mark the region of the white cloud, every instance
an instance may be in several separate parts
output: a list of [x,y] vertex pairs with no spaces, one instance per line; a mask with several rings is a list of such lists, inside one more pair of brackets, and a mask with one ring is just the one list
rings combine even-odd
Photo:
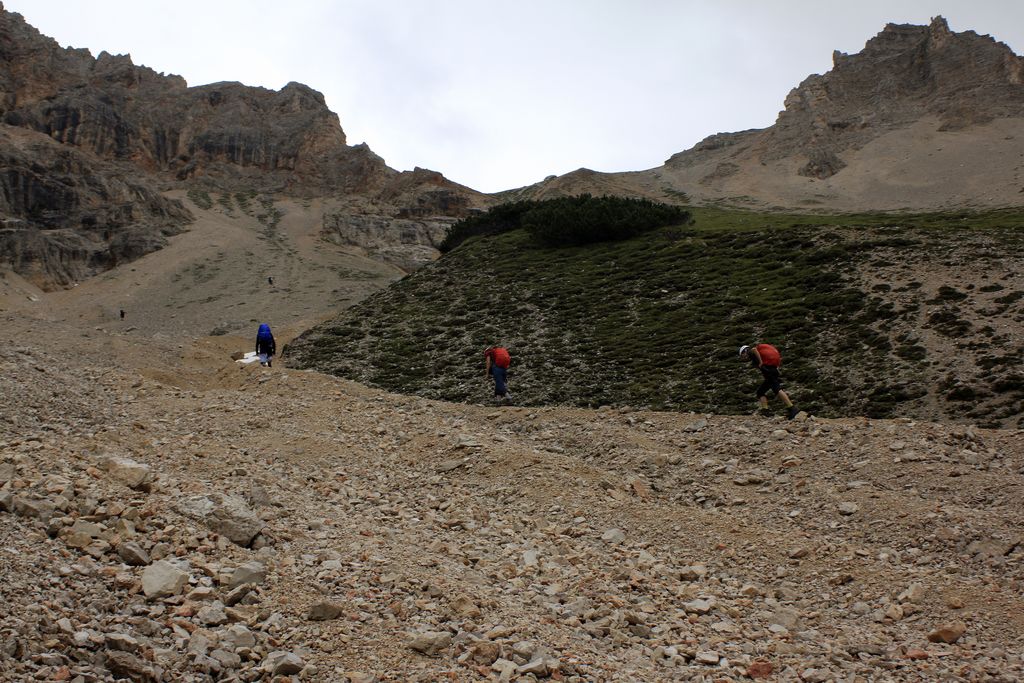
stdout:
[[395,168],[429,167],[474,188],[491,191],[520,186],[583,166],[606,171],[648,169],[710,134],[772,125],[788,91],[809,75],[830,69],[832,51],[856,52],[888,22],[922,24],[941,13],[955,30],[992,34],[1019,52],[1024,48],[1024,4],[1014,0],[858,2],[796,0],[703,2],[698,0],[522,0],[511,4],[472,0],[295,0],[285,3],[262,0],[181,0],[171,3],[148,0],[7,0],[4,5],[62,44],[131,55],[136,63],[184,76],[192,86],[229,79],[276,89],[294,79],[321,91],[340,118],[350,143],[365,142]]

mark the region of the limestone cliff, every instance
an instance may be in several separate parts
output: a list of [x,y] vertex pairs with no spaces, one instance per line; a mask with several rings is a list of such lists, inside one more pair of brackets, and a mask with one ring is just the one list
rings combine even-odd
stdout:
[[[0,259],[43,286],[63,285],[143,251],[159,247],[163,235],[182,229],[191,216],[178,202],[161,198],[158,191],[181,186],[228,192],[252,191],[298,197],[344,197],[364,218],[334,221],[332,225],[372,222],[383,227],[374,243],[405,245],[409,226],[391,221],[450,221],[491,200],[436,173],[418,170],[407,174],[393,170],[365,145],[349,146],[337,115],[328,109],[322,94],[305,85],[291,82],[278,91],[227,82],[189,88],[182,77],[162,74],[133,63],[130,57],[102,53],[95,59],[87,50],[64,48],[0,6],[0,133],[5,141],[22,140],[17,152],[5,144],[1,209],[6,228],[0,239]],[[130,232],[138,249],[118,249]],[[426,258],[437,256],[425,238]],[[401,258],[404,267],[423,260]],[[60,241],[54,238],[53,229],[63,230]],[[339,231],[326,225],[336,240]],[[424,225],[416,233],[435,230]]]

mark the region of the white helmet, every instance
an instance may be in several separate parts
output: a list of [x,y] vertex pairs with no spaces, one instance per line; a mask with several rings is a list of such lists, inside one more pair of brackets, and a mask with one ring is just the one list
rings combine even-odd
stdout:
[[749,349],[751,347],[748,345],[742,345],[739,349],[739,357],[743,357]]

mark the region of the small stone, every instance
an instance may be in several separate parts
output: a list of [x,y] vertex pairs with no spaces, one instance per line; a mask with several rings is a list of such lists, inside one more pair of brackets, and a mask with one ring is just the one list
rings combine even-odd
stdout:
[[755,659],[749,666],[746,672],[747,676],[752,679],[767,678],[771,676],[774,670],[772,663],[763,659]]
[[215,626],[227,623],[228,618],[224,610],[224,604],[218,601],[206,606],[198,610],[196,615],[197,619],[203,624],[209,626]]
[[343,607],[337,604],[328,602],[319,602],[310,606],[307,615],[307,619],[313,621],[321,621],[337,619],[343,614]]
[[517,672],[522,675],[527,675],[531,674],[539,678],[547,677],[549,673],[547,664],[543,657],[539,657],[530,661],[529,662],[518,667]]
[[251,648],[255,646],[256,640],[252,632],[244,624],[233,624],[223,631],[221,638],[222,644],[230,646],[234,649],[247,648]]
[[479,665],[489,666],[495,662],[501,655],[502,649],[500,644],[489,641],[481,641],[474,644],[469,651],[469,656],[470,660]]
[[698,651],[696,654],[695,660],[699,663],[707,665],[717,665],[721,658],[719,653],[715,651]]
[[20,516],[31,518],[37,518],[47,523],[55,510],[54,504],[45,500],[33,499],[29,499],[18,496],[13,496],[11,503],[11,511]]
[[968,627],[963,622],[957,621],[938,626],[926,636],[930,642],[940,642],[950,644],[957,642],[966,631]]
[[712,601],[701,599],[697,599],[683,604],[685,609],[688,613],[705,614],[709,613],[713,606]]
[[243,584],[230,591],[224,600],[225,605],[229,607],[233,607],[239,603],[243,599],[253,590],[253,584]]
[[234,653],[219,649],[216,649],[209,653],[210,658],[215,659],[224,669],[235,669],[241,667],[241,659],[239,655]]
[[104,635],[105,646],[109,649],[118,650],[128,652],[137,652],[140,648],[140,644],[138,640],[133,637],[126,634],[116,633],[109,633]]
[[424,632],[416,635],[408,646],[415,651],[431,656],[436,655],[450,647],[452,641],[451,636],[448,632]]
[[281,651],[273,651],[268,654],[265,660],[265,665],[271,672],[275,676],[281,676],[292,675],[300,673],[305,665],[304,661],[299,657],[291,652]]
[[131,566],[146,566],[152,561],[148,554],[138,543],[132,542],[125,542],[118,545],[117,550],[117,555],[122,561]]
[[624,542],[626,538],[624,532],[618,529],[610,529],[605,531],[601,538],[603,541],[612,545],[618,545]]
[[237,567],[232,574],[229,583],[229,588],[234,589],[245,584],[258,584],[265,580],[267,573],[267,569],[264,564],[256,561],[251,561]]
[[680,571],[680,578],[685,581],[699,581],[707,575],[707,568],[703,565],[690,565],[692,566],[683,567]]
[[204,655],[217,645],[217,638],[214,633],[206,629],[197,628],[191,634],[187,646],[187,651],[195,654]]
[[147,492],[151,490],[155,477],[148,465],[142,464],[128,458],[118,457],[109,457],[102,465],[103,469],[107,471],[111,478],[127,486],[132,489]]
[[793,631],[798,627],[800,620],[800,616],[798,612],[788,609],[780,609],[771,616],[770,621],[773,624],[779,625],[788,630]]
[[831,678],[827,672],[819,669],[810,668],[800,672],[800,679],[808,683],[823,683]]
[[809,554],[809,550],[805,547],[797,547],[789,550],[788,557],[791,559],[799,559],[805,557]]
[[856,503],[850,502],[843,502],[839,504],[838,509],[840,514],[845,516],[849,516],[854,514],[859,511],[859,507]]
[[178,503],[178,508],[181,513],[201,521],[211,530],[228,538],[231,542],[244,547],[249,547],[266,525],[248,506],[244,499],[235,496],[216,493],[186,498]]
[[134,681],[156,681],[160,679],[152,668],[146,665],[144,661],[127,652],[115,651],[106,651],[106,667],[116,678],[125,678]]
[[888,606],[883,613],[884,617],[893,621],[900,621],[904,616],[904,610],[900,605],[893,603]]
[[913,583],[904,591],[899,595],[898,600],[901,602],[908,602],[916,604],[922,602],[922,601],[926,595],[926,591],[923,585],[919,583]]

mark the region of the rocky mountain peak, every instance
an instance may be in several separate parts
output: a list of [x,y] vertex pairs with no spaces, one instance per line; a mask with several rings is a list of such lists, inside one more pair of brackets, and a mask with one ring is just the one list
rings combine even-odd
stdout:
[[767,158],[774,159],[801,151],[811,159],[801,172],[824,179],[843,168],[837,153],[877,136],[879,132],[930,116],[939,118],[943,128],[952,130],[1006,116],[1019,115],[1024,109],[1024,61],[1002,42],[971,32],[953,33],[944,18],[936,16],[928,26],[888,24],[879,34],[867,42],[863,51],[852,55],[836,52],[833,56],[833,69],[826,74],[810,76],[787,95],[784,111],[779,114]]

